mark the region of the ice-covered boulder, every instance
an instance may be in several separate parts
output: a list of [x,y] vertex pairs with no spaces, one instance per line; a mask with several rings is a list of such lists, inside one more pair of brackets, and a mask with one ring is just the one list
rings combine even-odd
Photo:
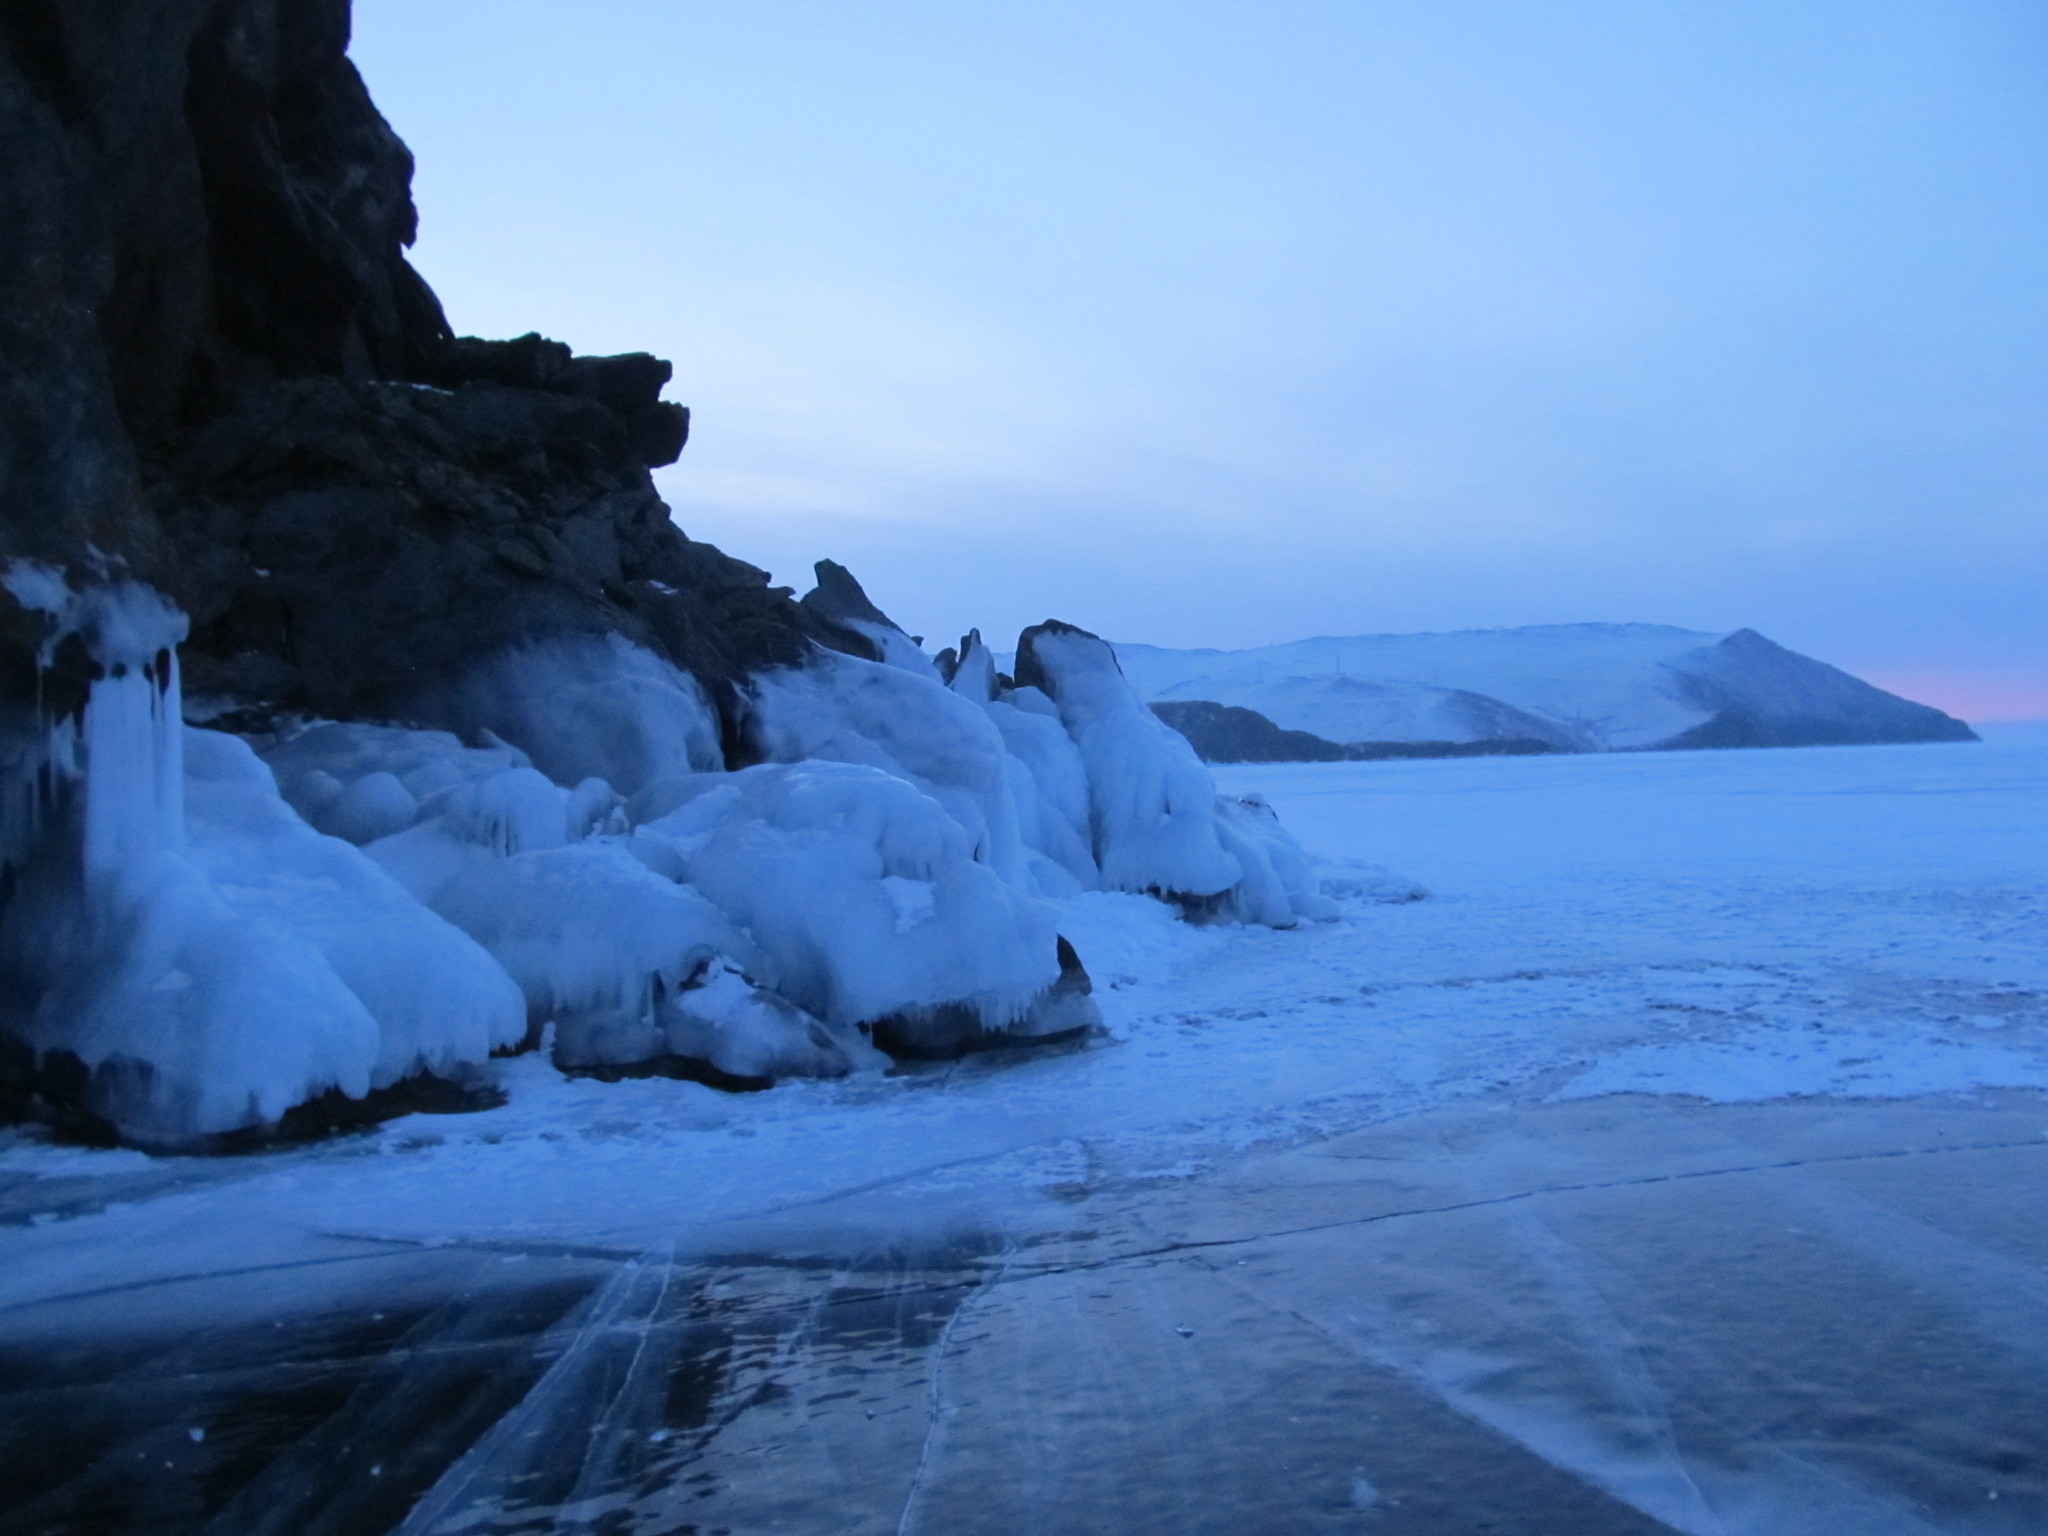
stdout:
[[[242,740],[225,734],[188,729],[184,737],[188,857],[227,904],[254,926],[279,929],[307,940],[366,1008],[378,1027],[378,1051],[371,1070],[371,1087],[385,1087],[420,1070],[442,1074],[483,1061],[493,1050],[517,1043],[524,1031],[524,1013],[503,969],[463,934],[420,904],[355,848],[308,827],[278,795],[271,773]],[[267,1028],[281,1035],[293,1028],[289,1009],[282,1006]]]
[[[629,802],[639,833],[622,840],[627,810],[602,779],[565,790],[503,742],[470,748],[448,733],[353,725],[316,726],[271,752],[310,815],[368,831],[392,824],[411,801],[412,822],[369,843],[368,854],[424,904],[479,942],[520,985],[532,1030],[552,1022],[557,1064],[577,1070],[667,1069],[671,1057],[695,1060],[728,1077],[846,1074],[870,1051],[856,1026],[919,1009],[965,1007],[979,1032],[1032,1030],[1043,995],[1059,978],[1051,910],[1032,898],[1005,772],[1021,773],[986,714],[927,675],[824,652],[813,669],[762,678],[755,728],[796,765],[659,777]],[[704,1011],[730,988],[689,1001],[714,962],[755,977],[752,1006]],[[387,819],[344,811],[389,804]],[[865,760],[851,778],[834,755]],[[880,917],[864,938],[863,903]]]
[[875,607],[848,572],[828,560],[818,564],[819,586],[803,600],[808,611],[868,641],[882,659],[876,664],[829,652],[814,655],[807,666],[757,677],[749,728],[758,754],[785,763],[813,758],[866,763],[908,779],[941,801],[967,830],[980,858],[1025,892],[1059,898],[1097,887],[1100,879],[1087,841],[1086,773],[1050,702],[1034,692],[1029,701],[1013,697],[976,632],[934,664],[916,641]]
[[[321,830],[362,845],[414,824],[426,804],[438,805],[453,792],[470,790],[510,770],[532,768],[527,754],[496,740],[485,746],[468,746],[452,733],[358,723],[321,723],[297,732],[265,748],[263,754],[284,796],[298,813]],[[404,801],[411,801],[411,815],[399,820]]]
[[674,989],[702,962],[721,953],[749,957],[752,948],[720,911],[693,890],[657,876],[613,841],[599,839],[502,855],[487,846],[461,839],[444,826],[431,825],[372,846],[369,855],[409,885],[419,898],[483,945],[519,984],[534,1022],[553,1020],[564,1035],[576,1031],[578,1018],[625,1013],[647,1024],[647,1042],[653,1042],[653,1010],[664,988]]
[[941,684],[936,675],[820,650],[805,668],[776,670],[756,678],[749,725],[756,749],[770,761],[790,764],[816,760],[866,765],[907,781],[939,803],[967,835],[971,856],[1020,889],[1037,893],[1019,830],[1017,790],[1035,793],[1027,778],[1014,778],[1003,736],[985,711]]
[[761,953],[760,979],[826,1023],[892,1029],[899,1043],[951,1041],[955,1017],[971,1017],[980,1037],[1029,1037],[1048,1033],[1053,988],[1062,975],[1053,907],[1020,891],[975,857],[966,831],[942,806],[907,779],[868,765],[808,760],[671,783],[661,801],[636,802],[652,818],[636,828],[632,846],[651,867],[692,884],[751,935]]
[[860,1070],[880,1070],[888,1061],[854,1025],[826,1023],[753,980],[727,957],[705,961],[660,1008],[660,1023],[668,1053],[682,1062],[700,1064],[735,1086],[762,1085],[783,1077],[838,1078]]
[[1271,806],[1258,795],[1218,796],[1216,803],[1219,836],[1225,848],[1237,859],[1244,873],[1238,883],[1217,900],[1216,914],[1231,920],[1284,928],[1299,920],[1326,920],[1338,916],[1338,905],[1324,894],[1310,859],[1297,840],[1285,830]]
[[1107,889],[1152,892],[1174,898],[1211,898],[1229,890],[1244,874],[1236,859],[1223,846],[1217,829],[1214,782],[1189,745],[1148,711],[1124,679],[1110,647],[1095,636],[1069,626],[1048,623],[1028,629],[1020,639],[1016,665],[1018,683],[1037,688],[1052,700],[1085,765],[1089,784],[1094,851]]

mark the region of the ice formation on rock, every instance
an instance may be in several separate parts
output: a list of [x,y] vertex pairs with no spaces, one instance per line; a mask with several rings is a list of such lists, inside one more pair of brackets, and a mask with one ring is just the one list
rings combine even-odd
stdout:
[[757,679],[752,727],[757,748],[768,760],[785,763],[819,760],[864,764],[908,781],[938,802],[966,833],[973,856],[1016,887],[1036,893],[1019,830],[1017,794],[1003,737],[985,712],[941,684],[929,668],[922,672],[833,653],[820,653],[807,668],[773,671]]
[[706,1064],[722,1077],[740,1084],[763,1084],[781,1077],[835,1078],[860,1070],[880,1070],[888,1061],[857,1028],[820,1020],[775,992],[760,986],[728,958],[720,957],[703,963],[663,1005],[660,1016],[665,1044],[672,1057]]
[[906,779],[867,765],[811,761],[768,765],[672,785],[673,805],[635,829],[633,847],[653,867],[692,884],[750,934],[761,951],[765,981],[788,999],[833,1025],[900,1020],[908,1037],[941,1008],[964,1009],[986,1032],[1044,1034],[1038,1008],[1060,976],[1054,908],[1007,883],[975,854],[967,834],[939,803]]
[[420,689],[405,713],[468,735],[484,729],[524,751],[536,767],[561,784],[599,777],[628,796],[663,774],[681,771],[714,771],[724,766],[718,719],[695,679],[651,652],[616,634],[562,636],[500,650],[467,666],[456,678]]
[[669,1054],[658,1012],[665,999],[713,957],[755,958],[752,942],[695,890],[652,872],[612,835],[625,827],[617,796],[598,778],[566,790],[530,766],[522,752],[502,744],[471,749],[450,734],[358,725],[323,725],[272,750],[296,793],[331,797],[307,810],[329,822],[366,786],[384,781],[419,806],[412,821],[370,840],[366,853],[420,902],[482,945],[515,981],[524,1000],[521,1027],[554,1023],[557,1064],[572,1068],[630,1067]]
[[501,967],[475,943],[427,909],[356,848],[311,829],[279,796],[271,773],[243,741],[219,732],[187,729],[185,782],[190,860],[249,926],[280,929],[311,943],[377,1024],[377,1052],[370,1071],[371,1086],[384,1088],[420,1070],[447,1075],[519,1040],[525,1032],[525,1010]]
[[519,1038],[524,1014],[502,972],[461,934],[424,911],[355,850],[304,825],[278,797],[272,777],[240,740],[183,726],[174,649],[185,619],[150,588],[119,582],[77,593],[15,569],[8,590],[51,618],[50,646],[76,635],[98,666],[79,729],[60,722],[52,737],[73,736],[50,759],[70,781],[47,799],[51,822],[26,856],[0,920],[4,1023],[51,1077],[69,1063],[74,1104],[139,1141],[177,1141],[261,1124],[331,1087],[356,1096],[420,1070],[442,1070]]
[[1090,844],[1087,767],[1060,719],[1058,709],[1042,691],[1029,687],[1006,687],[978,631],[970,631],[961,644],[948,686],[981,706],[1002,735],[1018,808],[1020,834],[1031,854],[1038,885],[1049,896],[1064,896],[1099,888],[1101,879]]
[[1106,889],[1153,893],[1175,901],[1191,914],[1286,926],[1301,918],[1323,918],[1335,911],[1319,892],[1301,849],[1270,812],[1219,799],[1211,776],[1185,739],[1157,720],[1126,681],[1109,644],[1072,626],[1050,623],[1027,630],[1020,639],[1016,665],[1019,690],[1034,688],[1052,701],[1086,768],[1094,852]]
[[1163,895],[1192,917],[1283,925],[1328,913],[1300,850],[1262,803],[1221,799],[1187,745],[1139,704],[1102,641],[1057,625],[1026,632],[1015,686],[974,633],[939,668],[843,580],[829,622],[859,625],[889,661],[815,648],[805,664],[756,674],[735,737],[768,762],[726,773],[714,719],[695,681],[618,638],[559,640],[496,654],[435,696],[437,712],[467,732],[321,722],[266,740],[262,759],[240,738],[181,725],[175,647],[185,620],[154,591],[129,583],[76,592],[52,571],[15,564],[7,591],[48,618],[49,643],[82,646],[94,669],[82,706],[44,724],[32,773],[11,764],[6,826],[11,893],[0,916],[5,1030],[49,1068],[69,1062],[77,1103],[135,1140],[174,1143],[263,1123],[330,1089],[355,1097],[421,1072],[451,1074],[551,1028],[557,1065],[601,1074],[660,1069],[743,1087],[787,1076],[845,1076],[894,1055],[933,1055],[1081,1033],[1101,1022],[1081,958],[1059,934],[1056,898],[1104,888]]

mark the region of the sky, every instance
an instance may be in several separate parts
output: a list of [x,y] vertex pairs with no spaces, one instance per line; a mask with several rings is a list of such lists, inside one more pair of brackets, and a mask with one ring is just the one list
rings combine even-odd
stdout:
[[846,563],[885,610],[935,647],[978,625],[1001,649],[1024,624],[1055,616],[1123,641],[1234,648],[1312,636],[1594,621],[1758,629],[1782,643],[1978,721],[2048,717],[2048,7],[2033,0],[1099,0],[356,0],[354,56],[380,107],[418,157],[419,265],[464,334],[543,332],[586,352],[650,351],[673,360],[693,441],[657,480],[681,527],[805,590],[814,559]]

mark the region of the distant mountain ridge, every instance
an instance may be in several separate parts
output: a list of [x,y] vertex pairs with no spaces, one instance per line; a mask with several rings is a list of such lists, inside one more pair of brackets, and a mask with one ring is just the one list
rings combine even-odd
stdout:
[[[1390,744],[1467,755],[1488,750],[1584,752],[1976,740],[1970,726],[1940,710],[1899,697],[1745,628],[1725,636],[1652,624],[1580,624],[1427,634],[1324,637],[1242,651],[1185,650],[1117,643],[1118,660],[1138,692],[1212,760],[1316,760],[1387,755]],[[1277,734],[1260,731],[1238,712],[1260,716]],[[1328,751],[1298,741],[1282,746],[1290,734],[1322,742]],[[1228,706],[1222,713],[1187,710],[1193,704]]]

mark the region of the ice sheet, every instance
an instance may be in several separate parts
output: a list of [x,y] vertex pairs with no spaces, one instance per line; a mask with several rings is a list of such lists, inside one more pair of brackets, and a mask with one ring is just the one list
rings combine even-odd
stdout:
[[478,1116],[410,1118],[370,1138],[229,1165],[15,1145],[0,1152],[0,1333],[0,1459],[40,1529],[81,1530],[96,1510],[148,1507],[159,1530],[306,1528],[315,1509],[349,1529],[515,1529],[918,1531],[1477,1531],[2033,1534],[2048,1526],[2048,1395],[2029,1342],[2048,1335],[2047,1253],[2034,1196],[2048,1162],[2048,742],[1984,745],[1245,768],[1218,775],[1226,793],[1263,793],[1331,869],[1384,864],[1433,894],[1403,902],[1385,877],[1357,881],[1328,925],[1192,929],[1143,896],[1092,892],[1060,904],[1060,928],[1091,954],[1111,1039],[1097,1047],[733,1097],[683,1082],[569,1083],[531,1056],[499,1064],[510,1102]]

